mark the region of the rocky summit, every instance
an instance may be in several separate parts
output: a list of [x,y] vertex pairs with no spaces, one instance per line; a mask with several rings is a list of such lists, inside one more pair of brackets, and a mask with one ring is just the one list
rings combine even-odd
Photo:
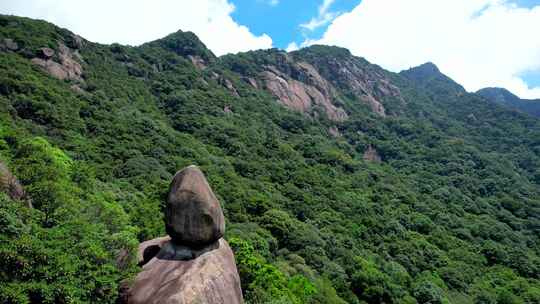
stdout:
[[233,253],[227,242],[222,238],[224,231],[224,217],[219,203],[202,172],[197,166],[189,166],[176,174],[171,184],[166,207],[166,228],[170,236],[162,237],[141,243],[138,252],[138,261],[142,269],[131,286],[123,297],[123,302],[131,304],[154,303],[176,303],[180,304],[197,303],[205,304],[232,303],[243,303],[240,281]]

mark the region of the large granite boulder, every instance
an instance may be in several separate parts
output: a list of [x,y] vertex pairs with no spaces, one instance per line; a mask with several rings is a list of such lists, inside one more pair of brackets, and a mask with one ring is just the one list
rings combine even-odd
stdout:
[[219,203],[200,169],[194,166],[190,166],[177,173],[171,184],[166,206],[166,227],[169,235],[141,243],[138,250],[138,262],[142,269],[130,286],[121,284],[119,303],[140,304],[196,304],[239,304],[243,303],[240,281],[233,253],[228,244],[222,237],[224,230],[224,217]]
[[196,303],[201,304],[232,304],[243,303],[240,282],[232,251],[224,239],[220,239],[216,244],[217,248],[210,250],[194,259],[188,260],[180,260],[155,257],[143,266],[142,272],[138,274],[128,296],[130,304],[161,304],[165,303],[186,304]]
[[224,233],[225,227],[224,217],[218,200],[209,185],[200,169],[195,166],[189,166],[175,174],[167,199],[165,216],[166,226],[166,230],[174,243],[195,246],[193,247],[202,246],[213,243],[222,237]]

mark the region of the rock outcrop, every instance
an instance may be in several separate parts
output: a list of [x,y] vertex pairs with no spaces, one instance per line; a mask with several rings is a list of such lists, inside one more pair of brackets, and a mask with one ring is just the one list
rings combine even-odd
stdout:
[[379,154],[376,149],[369,145],[365,151],[364,150],[363,158],[365,161],[369,161],[377,163],[380,163],[382,160]]
[[[395,100],[399,103],[405,103],[398,86],[393,85],[382,69],[373,67],[362,59],[352,56],[347,50],[347,54],[329,55],[326,51],[320,54],[311,54],[309,50],[304,49],[294,53],[277,53],[273,54],[278,59],[271,65],[264,65],[258,76],[263,88],[270,92],[280,103],[289,108],[304,113],[310,114],[316,109],[320,109],[329,119],[339,122],[345,120],[349,117],[343,107],[344,97],[364,103],[375,113],[383,117],[388,114],[383,104],[387,99]],[[245,78],[246,82],[255,88],[259,88],[256,81],[252,81],[251,78]],[[328,51],[333,47],[325,47]],[[336,52],[343,53],[343,49]]]
[[81,82],[83,81],[82,76],[83,72],[81,64],[78,61],[82,60],[78,52],[70,49],[62,43],[59,43],[56,51],[50,48],[46,47],[40,49],[39,56],[31,60],[34,64],[40,67],[50,75],[61,80],[73,80]]
[[19,49],[19,46],[13,39],[5,38],[4,39],[0,41],[0,50],[11,51],[15,51]]
[[382,100],[386,97],[392,97],[404,103],[404,100],[398,87],[392,84],[379,69],[366,69],[352,58],[350,58],[344,61],[330,60],[328,63],[331,69],[335,74],[334,82],[338,83],[345,89],[349,91],[355,96],[364,102],[370,107],[372,111],[382,116],[386,116],[386,109],[384,108]]
[[[348,118],[347,113],[341,108],[333,104],[335,98],[335,94],[333,89],[324,78],[322,78],[314,67],[305,62],[299,62],[297,63],[291,63],[294,69],[291,75],[284,72],[273,66],[267,66],[260,76],[264,82],[266,89],[284,105],[289,108],[304,113],[309,113],[316,108],[322,109],[327,115],[329,119],[336,121],[342,121]],[[300,79],[295,79],[292,75],[296,75]]]
[[227,303],[234,304],[243,303],[240,281],[235,262],[233,253],[228,244],[222,237],[225,229],[223,214],[219,202],[213,192],[200,169],[195,166],[189,166],[176,174],[171,184],[167,199],[165,220],[168,236],[140,243],[138,254],[138,261],[142,269],[129,289],[121,298],[124,303],[136,304],[169,303],[187,304],[191,303],[210,304]]
[[6,165],[0,162],[0,191],[5,193],[13,200],[21,201],[25,203],[28,207],[33,207],[30,199],[26,193],[23,187],[15,176],[11,172]]

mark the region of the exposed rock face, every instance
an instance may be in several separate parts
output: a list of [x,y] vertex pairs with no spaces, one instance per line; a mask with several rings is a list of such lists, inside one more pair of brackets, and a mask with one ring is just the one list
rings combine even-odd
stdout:
[[404,102],[398,87],[390,83],[390,80],[385,77],[381,70],[374,69],[372,68],[368,69],[358,62],[357,58],[352,57],[340,60],[333,58],[326,60],[325,64],[332,73],[332,84],[343,89],[358,98],[369,106],[372,111],[382,116],[386,116],[386,111],[382,102],[383,98],[388,97],[392,97]]
[[328,129],[329,134],[334,137],[341,137],[342,135],[339,130],[339,129],[334,126],[333,126]]
[[11,172],[6,165],[0,162],[0,190],[8,195],[11,199],[19,201],[24,201],[28,207],[32,207],[31,201],[24,190],[24,189],[17,179]]
[[382,160],[376,149],[369,145],[365,152],[364,151],[363,158],[364,160],[373,162],[380,163]]
[[261,72],[261,77],[264,81],[265,87],[271,93],[284,105],[290,108],[304,113],[308,113],[316,106],[324,110],[329,119],[336,121],[342,121],[348,118],[347,112],[333,104],[334,98],[334,93],[332,88],[325,79],[321,77],[315,68],[306,62],[293,63],[295,70],[294,74],[299,76],[303,81],[298,80],[272,66],[267,66],[265,71]]
[[[39,66],[52,76],[59,79],[63,80],[67,79],[70,80],[83,81],[81,77],[83,73],[82,67],[76,59],[81,60],[80,56],[77,52],[70,49],[60,42],[59,44],[57,52],[52,49],[44,47],[40,49],[40,57],[33,58],[31,62]],[[55,61],[55,52],[57,55],[59,62]]]
[[174,242],[181,244],[200,246],[215,242],[222,237],[225,229],[224,217],[219,202],[214,194],[200,169],[195,166],[189,166],[176,174],[171,184],[169,193],[167,199],[166,211],[165,215],[166,219],[166,230]]
[[196,56],[188,55],[188,59],[191,61],[194,66],[201,70],[205,69],[206,67],[206,63],[200,56],[194,55]]
[[[374,68],[359,58],[355,57],[350,54],[336,58],[332,56],[307,56],[309,62],[304,60],[305,57],[300,50],[298,53],[284,54],[279,55],[276,65],[263,66],[264,70],[258,75],[264,87],[284,105],[294,110],[309,114],[317,107],[327,114],[328,118],[335,121],[342,121],[347,119],[348,115],[341,106],[340,98],[344,94],[350,98],[358,100],[368,105],[373,112],[383,117],[387,115],[383,100],[390,97],[404,103],[404,100],[398,87],[392,84],[381,69]],[[252,81],[248,81],[253,87]]]
[[4,38],[0,43],[0,50],[4,50],[15,51],[19,49],[19,47],[17,43],[11,39],[7,38]]
[[55,53],[53,49],[46,47],[44,47],[40,49],[40,56],[45,59],[49,59],[49,58],[53,57],[54,53]]
[[141,243],[138,252],[138,261],[143,270],[138,274],[130,288],[122,286],[120,299],[121,303],[140,304],[164,303],[187,304],[191,303],[210,304],[220,304],[224,303],[237,304],[243,303],[240,281],[232,251],[227,243],[222,237],[224,230],[224,217],[219,203],[200,169],[195,166],[189,166],[176,174],[171,184],[166,207],[166,228],[170,236],[163,237]]
[[[212,249],[193,259],[187,260],[180,260],[155,257],[143,266],[143,270],[137,277],[131,289],[129,296],[129,303],[137,304],[168,303],[189,304],[193,303],[210,304],[232,304],[243,303],[239,279],[232,251],[225,240],[221,239],[216,244],[216,248]],[[168,242],[168,246],[175,246]]]
[[137,257],[138,265],[142,266],[150,261],[154,257],[157,255],[165,243],[169,242],[172,239],[168,236],[164,236],[143,242],[143,243],[139,244],[138,249]]

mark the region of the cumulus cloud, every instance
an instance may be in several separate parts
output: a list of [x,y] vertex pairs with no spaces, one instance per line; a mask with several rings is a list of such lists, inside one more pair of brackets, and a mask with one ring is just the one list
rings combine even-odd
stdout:
[[431,61],[438,65],[441,70],[471,91],[490,86],[505,87],[523,98],[540,98],[540,87],[530,88],[519,75],[527,71],[536,71],[540,70],[540,5],[532,8],[523,8],[504,0],[363,0],[355,9],[334,19],[328,27],[321,39],[314,41],[305,41],[302,46],[316,43],[341,46],[349,49],[356,55],[361,56],[390,70],[397,71]]
[[246,27],[238,24],[232,19],[231,14],[235,8],[228,0],[157,0],[153,1],[143,0],[40,0],[3,0],[0,4],[0,11],[4,14],[11,14],[47,20],[60,26],[67,28],[89,40],[102,43],[111,43],[116,42],[124,44],[137,45],[160,38],[178,30],[193,31],[216,55],[272,47],[272,39],[266,34],[258,36],[254,34]]
[[300,47],[296,42],[293,42],[289,43],[285,50],[288,52],[290,52],[298,50]]
[[299,26],[307,30],[312,31],[316,29],[329,23],[338,16],[338,12],[332,12],[329,10],[331,5],[336,1],[334,0],[323,0],[323,3],[319,6],[318,11],[318,15],[310,20],[310,21]]

